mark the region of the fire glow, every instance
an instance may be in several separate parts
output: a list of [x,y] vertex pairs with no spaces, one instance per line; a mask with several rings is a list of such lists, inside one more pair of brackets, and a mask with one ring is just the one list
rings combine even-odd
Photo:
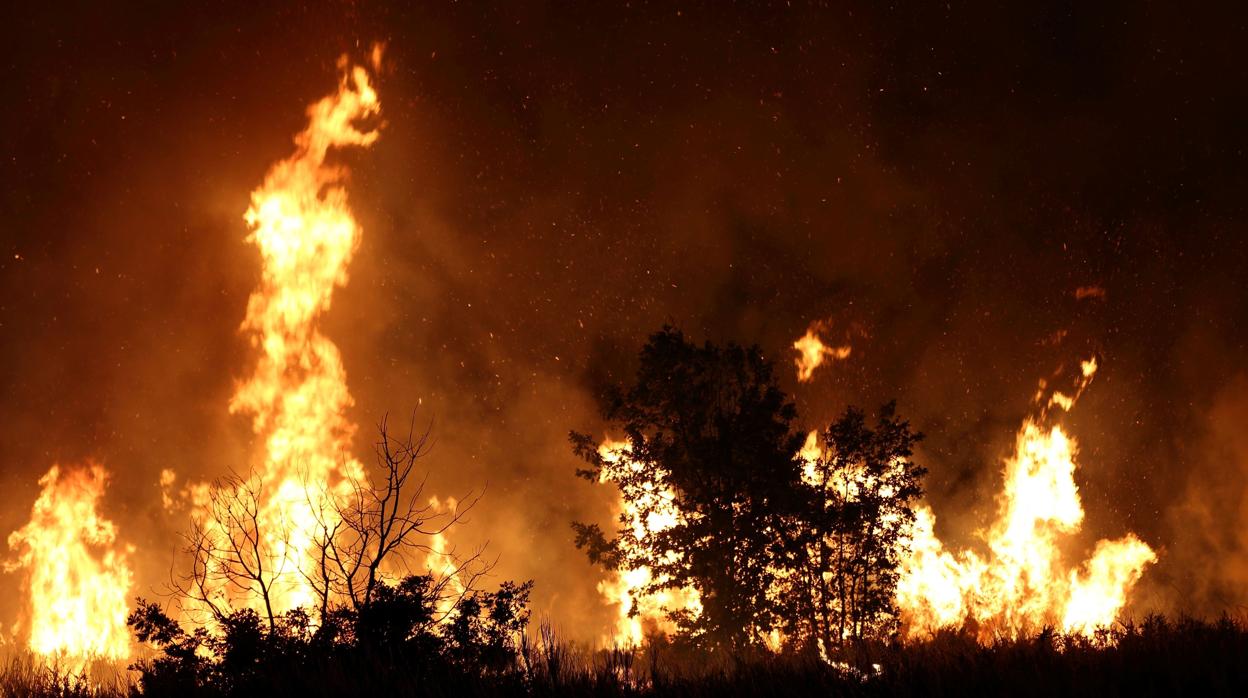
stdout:
[[[920,505],[903,543],[897,601],[908,637],[918,639],[944,628],[968,628],[982,641],[1022,637],[1050,626],[1065,633],[1090,637],[1115,622],[1146,567],[1157,560],[1155,552],[1131,532],[1116,540],[1098,540],[1090,558],[1075,568],[1062,563],[1059,538],[1079,533],[1084,514],[1075,480],[1077,444],[1060,426],[1043,427],[1052,410],[1069,411],[1094,377],[1098,363],[1091,359],[1081,362],[1075,393],[1049,392],[1044,380],[1035,396],[1039,414],[1026,420],[1016,435],[1015,454],[1006,460],[999,516],[984,535],[990,552],[986,558],[971,550],[948,552],[934,533],[935,517],[929,505]],[[678,589],[646,594],[645,587],[653,580],[649,568],[619,570],[598,586],[605,602],[617,606],[617,625],[604,644],[609,647],[636,644],[647,634],[671,632],[670,611],[698,614],[701,602],[695,589]],[[629,443],[606,439],[598,450],[609,466],[600,476],[622,488],[641,488],[650,516],[642,517],[635,507],[622,502],[619,516],[630,532],[620,539],[625,548],[675,525],[681,518],[677,494],[661,482],[633,482],[625,469],[637,470],[628,457]],[[856,498],[852,476],[826,483],[817,467],[824,452],[813,430],[796,456],[803,463],[803,478],[809,486],[836,488],[847,501]],[[777,649],[784,639],[773,629],[770,644]]]
[[321,501],[352,478],[363,477],[362,465],[350,453],[355,427],[345,415],[352,402],[340,353],[334,343],[319,331],[318,319],[330,309],[334,290],[348,282],[347,268],[359,244],[360,229],[351,212],[342,182],[346,169],[326,163],[330,150],[349,146],[370,147],[380,135],[377,130],[359,130],[357,122],[377,115],[381,105],[365,68],[348,67],[344,59],[338,91],[308,107],[309,126],[295,138],[296,153],[272,167],[260,188],[254,191],[245,219],[253,231],[249,240],[259,248],[263,261],[261,287],[251,295],[243,327],[261,354],[252,376],[240,385],[229,406],[232,413],[252,414],[254,431],[264,442],[264,457],[256,473],[263,495],[258,526],[266,533],[266,545],[282,567],[273,584],[277,612],[313,603],[313,592],[301,569],[309,562],[320,513],[332,510]]
[[[606,603],[617,606],[616,626],[605,636],[603,644],[608,647],[638,646],[647,635],[671,633],[675,627],[668,617],[671,612],[700,613],[701,601],[697,590],[688,588],[668,589],[647,594],[643,589],[654,581],[651,569],[644,566],[617,571],[597,586]],[[675,526],[682,516],[674,502],[675,493],[663,483],[649,481],[637,482],[628,476],[640,469],[629,456],[631,449],[629,442],[606,439],[599,445],[599,453],[609,467],[601,472],[601,481],[615,483],[622,488],[638,488],[640,504],[630,503],[622,494],[618,508],[618,517],[628,528],[629,533],[621,538],[621,545],[627,550],[632,549],[652,535]],[[643,507],[649,511],[644,517],[639,510]]]
[[119,543],[116,525],[100,513],[98,506],[109,477],[102,466],[94,464],[79,468],[64,469],[55,465],[38,481],[42,488],[27,524],[9,536],[8,544],[17,554],[16,560],[5,567],[26,573],[29,597],[29,648],[38,654],[80,660],[90,657],[122,660],[129,655],[131,646],[126,620],[133,576],[128,561],[133,548]]
[[1016,436],[1014,454],[1005,460],[1004,484],[997,518],[983,535],[989,552],[986,558],[972,550],[949,552],[934,532],[935,514],[925,505],[917,509],[909,553],[902,566],[897,598],[911,637],[920,637],[942,628],[970,626],[982,640],[1022,636],[1049,626],[1067,633],[1089,636],[1115,621],[1146,566],[1157,559],[1151,548],[1130,533],[1116,540],[1098,540],[1091,558],[1076,568],[1062,563],[1059,538],[1078,534],[1085,514],[1074,478],[1078,443],[1059,426],[1043,426],[1051,406],[1067,412],[1095,374],[1096,361],[1083,361],[1077,390],[1073,397],[1055,391],[1047,403],[1043,402],[1044,384],[1035,399],[1043,405],[1038,417],[1026,419]]
[[827,346],[819,334],[825,327],[825,323],[816,322],[811,325],[803,336],[795,341],[792,347],[798,352],[798,356],[794,361],[797,372],[797,378],[799,382],[808,382],[812,380],[815,370],[824,364],[825,360],[839,361],[847,359],[853,350],[849,344],[838,346]]
[[[362,465],[351,453],[356,427],[347,414],[353,403],[340,351],[319,328],[358,248],[361,230],[348,204],[344,167],[328,162],[332,152],[349,147],[371,148],[381,131],[359,126],[380,116],[380,101],[367,69],[343,62],[337,91],[308,107],[308,126],[295,137],[295,153],[270,168],[244,216],[262,260],[260,285],[249,299],[242,328],[257,355],[253,372],[238,384],[228,407],[231,414],[248,416],[259,445],[255,473],[259,503],[257,522],[273,573],[271,600],[275,613],[315,604],[315,592],[307,577],[318,531],[332,526],[333,501],[351,481],[366,477]],[[1059,425],[1049,425],[1050,411],[1070,411],[1095,374],[1096,361],[1082,363],[1077,389],[1070,395],[1042,386],[1036,395],[1038,413],[1019,428],[1013,455],[1006,459],[998,519],[983,533],[988,552],[949,551],[935,533],[935,516],[930,507],[919,507],[903,559],[897,597],[908,636],[917,638],[944,628],[970,626],[981,640],[1020,635],[1048,626],[1086,636],[1117,620],[1135,584],[1157,555],[1133,534],[1098,542],[1086,562],[1072,567],[1061,560],[1059,538],[1078,534],[1085,514],[1074,479],[1078,445]],[[132,653],[126,622],[133,575],[129,561],[133,551],[98,509],[109,476],[100,465],[74,469],[53,468],[42,478],[29,523],[7,538],[16,558],[5,566],[26,576],[29,596],[29,649],[43,655],[124,659]],[[635,647],[649,634],[673,632],[669,612],[700,613],[702,600],[694,588],[645,593],[655,582],[649,567],[618,570],[597,586],[603,601],[618,612],[603,644]],[[601,478],[642,493],[648,515],[622,500],[616,513],[630,531],[620,542],[627,548],[681,521],[677,493],[662,481],[636,482],[627,443],[607,439],[598,450],[608,465]],[[830,346],[823,341],[828,325],[816,321],[793,345],[798,382],[808,383],[821,365],[850,357],[851,345]],[[823,481],[814,469],[822,452],[813,431],[801,453],[808,485],[849,489],[849,482]],[[428,567],[458,584],[445,537],[439,533],[429,547]],[[191,483],[181,494],[194,516],[202,516],[209,492],[203,483]],[[262,600],[223,585],[213,592],[225,603],[256,607]],[[174,510],[176,473],[166,468],[159,477],[165,510]],[[433,510],[456,510],[456,502],[434,500]]]
[[[379,131],[358,129],[357,122],[377,115],[381,106],[366,69],[343,61],[337,91],[308,107],[309,126],[295,137],[295,154],[273,166],[254,193],[244,218],[262,258],[261,286],[250,297],[242,328],[260,355],[252,376],[240,383],[228,407],[231,413],[251,414],[253,428],[264,447],[253,484],[261,495],[256,523],[265,536],[257,553],[273,571],[268,601],[279,612],[312,603],[314,594],[304,573],[316,532],[333,509],[326,501],[364,471],[349,451],[355,427],[345,414],[352,403],[339,350],[318,328],[318,320],[330,307],[334,289],[347,283],[347,267],[358,246],[360,230],[350,210],[342,183],[347,170],[326,161],[332,150],[350,146],[368,147],[378,139]],[[128,565],[129,548],[117,545],[117,527],[96,510],[108,476],[100,465],[77,470],[52,469],[39,481],[43,488],[28,524],[8,538],[18,558],[7,567],[27,572],[30,608],[28,648],[37,653],[81,659],[129,657],[131,647],[126,621],[132,574]],[[211,488],[205,483],[189,483],[180,494],[194,518],[205,516]],[[258,607],[262,600],[223,584],[205,592],[225,603]],[[168,468],[159,475],[164,509],[173,510],[176,473]],[[374,68],[379,66],[380,48],[372,55]],[[209,529],[207,535],[225,535],[222,531]]]

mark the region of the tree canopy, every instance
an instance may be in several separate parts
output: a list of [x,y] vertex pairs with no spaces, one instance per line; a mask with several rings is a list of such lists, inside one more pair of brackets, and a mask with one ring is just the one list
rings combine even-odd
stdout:
[[573,523],[577,543],[593,561],[613,569],[649,568],[650,580],[634,592],[641,596],[667,589],[694,589],[701,609],[668,609],[681,635],[707,648],[737,650],[774,641],[779,631],[791,645],[838,644],[845,638],[891,632],[896,569],[924,470],[910,461],[913,446],[921,437],[896,415],[893,403],[882,407],[875,427],[867,426],[864,413],[852,407],[822,433],[828,448],[811,461],[801,455],[804,437],[794,427],[798,411],[776,381],[773,366],[758,347],[691,343],[678,328],[663,327],[641,349],[635,381],[608,389],[600,403],[603,419],[625,439],[612,447],[604,447],[587,434],[572,432],[573,450],[590,466],[577,472],[586,479],[615,483],[625,504],[617,530],[610,536],[595,524]]

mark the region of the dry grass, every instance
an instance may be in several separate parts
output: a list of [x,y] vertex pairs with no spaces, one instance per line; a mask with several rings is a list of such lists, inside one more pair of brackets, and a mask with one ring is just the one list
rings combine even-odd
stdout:
[[[842,669],[809,658],[771,655],[707,658],[663,642],[635,650],[598,651],[558,640],[547,627],[523,644],[515,670],[504,675],[484,676],[433,674],[394,664],[384,658],[364,656],[274,672],[257,686],[265,695],[310,698],[314,696],[677,696],[719,698],[734,695],[779,696],[802,695],[849,696],[966,696],[970,695],[1140,697],[1161,695],[1248,696],[1248,625],[1228,618],[1213,622],[1152,617],[1141,623],[1121,626],[1104,641],[1090,641],[1048,633],[983,646],[964,634],[946,633],[913,644],[872,646],[845,660],[863,671]],[[132,693],[134,684],[126,671],[115,664],[98,662],[84,669],[52,666],[26,653],[12,653],[0,663],[0,697],[114,698]],[[220,696],[212,686],[173,697]]]
[[37,656],[23,650],[11,650],[0,657],[0,698],[109,698],[125,696],[129,694],[133,681],[124,664],[108,660],[99,660],[70,662],[51,660]]

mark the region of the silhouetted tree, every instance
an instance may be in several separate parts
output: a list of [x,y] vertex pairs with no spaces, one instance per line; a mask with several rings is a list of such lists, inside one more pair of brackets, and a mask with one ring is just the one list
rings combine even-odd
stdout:
[[591,466],[577,473],[590,480],[613,479],[644,521],[670,504],[662,497],[652,496],[655,487],[667,488],[680,515],[669,528],[653,531],[639,540],[631,536],[631,517],[624,515],[618,535],[610,539],[595,525],[574,523],[578,544],[595,561],[610,567],[650,567],[654,577],[643,594],[665,588],[693,587],[701,594],[701,614],[673,614],[683,633],[709,648],[739,649],[761,643],[768,629],[775,625],[781,604],[771,592],[778,572],[774,565],[784,544],[785,527],[801,503],[799,464],[796,455],[802,440],[790,427],[797,411],[776,383],[772,367],[758,347],[694,345],[678,330],[666,326],[643,347],[635,383],[611,389],[601,404],[603,417],[628,440],[627,463],[624,467],[599,453],[594,438],[574,432],[571,437],[575,452]]
[[[462,521],[480,495],[469,495],[465,503],[443,510],[423,502],[424,479],[414,467],[427,451],[428,431],[393,438],[382,420],[373,475],[348,476],[343,489],[308,488],[308,503],[314,519],[315,560],[293,559],[286,551],[292,532],[289,522],[264,515],[265,483],[259,476],[223,478],[208,488],[194,515],[186,537],[189,569],[172,583],[173,600],[192,627],[184,628],[157,605],[141,599],[127,621],[138,639],[159,651],[154,658],[136,663],[144,692],[157,695],[199,693],[227,695],[267,694],[307,668],[348,672],[355,664],[395,672],[433,672],[440,676],[479,678],[506,674],[515,667],[521,636],[529,620],[528,602],[532,583],[503,582],[494,593],[479,589],[480,578],[491,569],[478,552],[464,559],[430,547],[425,541]],[[277,611],[276,594],[292,578],[309,583],[316,594],[315,607]],[[434,558],[437,571],[413,572]]]
[[532,581],[521,584],[504,581],[496,592],[471,594],[462,600],[443,628],[444,652],[451,660],[468,669],[479,672],[504,672],[512,667],[520,647],[520,641],[530,619],[528,600],[532,586]]
[[418,564],[432,558],[444,558],[439,568],[447,571],[433,580],[433,589],[439,598],[438,608],[449,609],[457,604],[456,593],[475,588],[475,582],[492,567],[482,559],[480,550],[460,559],[450,550],[433,550],[426,541],[460,523],[480,499],[481,492],[471,492],[446,511],[439,511],[422,497],[427,476],[416,471],[416,464],[428,453],[430,433],[428,428],[418,433],[411,421],[404,436],[392,436],[386,417],[379,424],[379,438],[374,447],[374,466],[371,478],[348,476],[349,491],[344,497],[322,488],[311,502],[318,524],[315,537],[317,562],[305,576],[317,594],[322,613],[337,600],[358,608],[369,602],[386,573],[409,575],[419,571]]
[[190,613],[205,611],[219,623],[233,616],[237,599],[258,607],[271,632],[279,621],[275,603],[288,589],[305,582],[317,598],[317,612],[324,617],[335,604],[345,603],[357,608],[368,602],[384,577],[394,580],[423,571],[422,565],[433,559],[441,572],[433,581],[443,615],[456,606],[460,594],[475,588],[475,582],[491,568],[478,550],[462,558],[450,550],[434,550],[426,542],[462,521],[479,500],[481,493],[469,493],[448,510],[438,510],[423,498],[425,478],[415,467],[428,450],[429,430],[418,433],[410,423],[405,436],[392,436],[385,418],[380,424],[373,471],[359,475],[348,472],[343,488],[331,489],[326,482],[305,482],[306,506],[313,519],[311,530],[299,532],[311,537],[313,558],[293,557],[290,542],[298,522],[284,518],[280,509],[263,509],[271,484],[254,471],[246,476],[230,475],[210,484],[184,535],[186,566],[172,582],[172,596]]
[[815,491],[801,525],[794,527],[803,557],[805,592],[788,597],[793,605],[804,602],[813,634],[829,649],[847,640],[890,634],[896,630],[896,584],[907,531],[914,521],[913,505],[922,495],[921,480],[926,470],[912,461],[913,447],[923,437],[896,415],[895,403],[890,402],[879,409],[874,427],[868,425],[863,411],[851,407],[823,433],[823,455],[809,464],[806,481]]
[[233,615],[230,598],[240,596],[259,600],[270,630],[276,628],[275,596],[282,581],[293,573],[299,563],[286,555],[291,529],[283,522],[264,523],[262,513],[265,485],[261,478],[253,474],[247,477],[233,475],[218,479],[209,486],[203,509],[192,516],[189,529],[184,535],[188,567],[182,576],[173,581],[173,592],[179,602],[190,601],[194,610],[207,610],[215,620],[224,621]]

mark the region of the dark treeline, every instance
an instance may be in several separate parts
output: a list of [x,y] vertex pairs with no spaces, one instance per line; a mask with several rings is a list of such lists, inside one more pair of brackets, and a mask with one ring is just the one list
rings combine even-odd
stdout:
[[1045,633],[984,647],[970,635],[946,633],[919,642],[879,646],[869,658],[880,670],[861,673],[807,658],[782,655],[760,656],[747,661],[707,662],[683,660],[664,641],[632,653],[579,651],[567,645],[522,645],[514,663],[501,671],[431,662],[428,655],[414,657],[389,650],[359,650],[322,654],[262,652],[247,669],[245,683],[168,684],[143,682],[129,687],[119,680],[102,685],[16,658],[0,669],[0,697],[119,698],[128,694],[181,697],[235,695],[307,697],[338,696],[676,696],[719,698],[726,695],[775,696],[811,695],[865,697],[1064,696],[1096,698],[1162,696],[1243,696],[1248,687],[1248,626],[1226,618],[1216,622],[1183,619],[1173,622],[1154,616],[1139,624],[1124,623],[1100,642]]
[[[317,603],[280,614],[274,611],[280,577],[259,510],[264,484],[249,476],[218,481],[205,509],[186,535],[186,573],[172,586],[169,604],[197,622],[181,624],[165,606],[141,599],[128,620],[137,640],[150,650],[133,665],[138,681],[115,690],[15,663],[0,677],[1,695],[294,696],[367,695],[788,695],[820,692],[845,695],[1080,695],[1241,694],[1248,678],[1248,628],[1234,620],[1127,623],[1089,640],[1046,632],[983,647],[971,634],[951,632],[903,643],[895,598],[898,566],[925,470],[910,459],[921,436],[887,403],[871,416],[853,407],[822,430],[819,452],[806,448],[795,407],[777,384],[773,366],[756,346],[692,344],[675,328],[663,328],[644,344],[634,381],[607,390],[600,401],[603,419],[624,441],[606,449],[588,435],[572,433],[572,449],[588,464],[579,475],[617,486],[629,508],[610,533],[595,524],[573,523],[576,544],[605,569],[651,568],[651,581],[635,593],[692,588],[701,600],[701,613],[669,608],[671,634],[650,634],[640,646],[593,650],[562,641],[548,627],[530,628],[529,582],[485,585],[490,567],[480,556],[450,557],[442,573],[392,573],[420,568],[416,558],[432,552],[422,541],[457,524],[476,500],[449,512],[419,506],[428,431],[394,438],[383,420],[373,477],[354,482],[352,496],[321,499],[316,569],[302,571]],[[664,525],[636,527],[654,514]]]

